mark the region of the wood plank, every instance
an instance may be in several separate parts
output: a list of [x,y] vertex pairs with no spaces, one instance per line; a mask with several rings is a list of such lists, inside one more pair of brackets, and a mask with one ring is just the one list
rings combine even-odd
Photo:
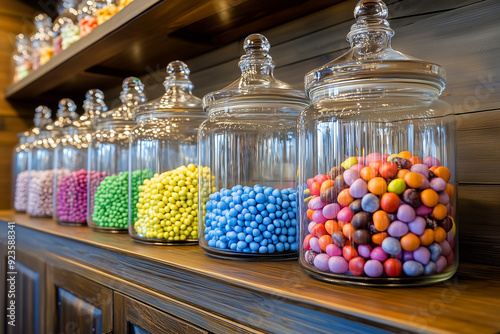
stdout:
[[[161,294],[219,315],[241,324],[249,324],[263,331],[295,333],[330,333],[333,327],[340,332],[397,332],[476,333],[480,332],[493,333],[500,331],[500,320],[496,316],[500,311],[500,283],[497,279],[500,268],[491,266],[476,266],[463,264],[457,278],[433,286],[391,289],[386,289],[329,284],[309,278],[296,261],[249,263],[217,260],[206,257],[200,247],[151,247],[136,243],[126,235],[114,235],[95,233],[84,227],[59,227],[53,220],[29,219],[24,215],[14,215],[7,212],[0,215],[6,219],[13,219],[17,221],[20,239],[24,247],[42,254],[64,254],[65,261],[80,263],[132,283],[148,287]],[[439,307],[439,316],[432,317],[425,316],[435,307]],[[0,230],[4,231],[6,224],[1,222]],[[81,254],[93,254],[82,258]]]

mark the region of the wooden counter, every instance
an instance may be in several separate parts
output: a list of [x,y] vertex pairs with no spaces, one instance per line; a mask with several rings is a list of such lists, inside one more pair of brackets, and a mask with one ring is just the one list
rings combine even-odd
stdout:
[[[443,333],[500,333],[500,268],[481,265],[461,264],[457,275],[449,281],[426,287],[402,288],[376,288],[328,284],[308,277],[296,261],[251,263],[219,260],[207,257],[198,246],[150,246],[136,243],[126,234],[113,235],[93,232],[88,227],[63,227],[48,219],[32,219],[22,214],[0,211],[0,235],[4,253],[7,242],[7,221],[15,221],[16,250],[47,262],[47,275],[58,267],[110,289],[117,295],[124,295],[133,298],[195,326],[214,333],[250,333],[261,332],[284,333],[324,333],[341,332],[345,333],[390,332],[420,333],[424,332]],[[51,324],[51,316],[46,316],[46,325]],[[7,299],[3,290],[2,303]]]

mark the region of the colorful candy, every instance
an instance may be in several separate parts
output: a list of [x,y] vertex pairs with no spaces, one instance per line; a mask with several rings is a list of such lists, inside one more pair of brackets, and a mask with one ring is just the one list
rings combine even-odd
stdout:
[[[452,218],[453,207],[450,203],[454,192],[453,186],[449,182],[452,173],[435,157],[427,157],[422,160],[407,150],[393,155],[369,154],[365,157],[349,157],[339,166],[333,167],[327,175],[319,174],[307,181],[310,196],[308,200],[307,224],[309,233],[304,239],[303,246],[306,251],[306,261],[320,271],[346,275],[395,278],[439,274],[454,265],[455,255],[453,248],[455,241],[454,223]],[[325,263],[328,256],[328,269]]]
[[30,172],[30,179],[27,212],[30,216],[37,217],[52,217],[53,213],[53,199],[54,177],[54,173],[57,172],[57,179],[61,180],[70,172],[65,169],[58,169],[57,171],[51,170],[44,170],[40,171],[32,170]]
[[27,208],[28,188],[28,183],[29,171],[25,170],[17,174],[15,184],[14,207],[15,210],[21,212],[25,212]]

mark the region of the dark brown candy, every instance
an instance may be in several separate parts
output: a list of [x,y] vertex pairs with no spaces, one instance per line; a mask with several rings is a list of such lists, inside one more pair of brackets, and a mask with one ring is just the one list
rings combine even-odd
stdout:
[[397,163],[396,164],[399,169],[410,169],[412,165],[410,161],[404,158],[403,158],[395,156],[391,158],[390,158],[389,162]]
[[397,221],[397,214],[395,213],[388,213],[388,216],[391,222],[395,221],[396,219]]
[[371,237],[369,231],[363,229],[359,229],[354,232],[353,237],[354,242],[360,245],[365,245],[370,243]]
[[453,223],[450,217],[448,216],[442,220],[437,222],[437,225],[441,227],[447,232],[448,232],[452,229]]
[[368,229],[371,234],[371,235],[379,233],[380,231],[377,230],[373,223],[370,222],[368,226]]
[[357,214],[358,212],[362,211],[361,200],[362,199],[357,199],[350,203],[349,208],[352,213],[353,211],[353,214]]
[[347,239],[341,231],[336,231],[332,236],[332,241],[336,246],[340,247],[344,247],[347,241]]
[[344,167],[340,166],[336,166],[331,169],[329,173],[330,175],[330,177],[333,181],[338,175],[342,175],[344,173],[345,169]]
[[338,195],[337,191],[334,186],[332,186],[323,190],[320,194],[320,201],[326,204],[335,203],[337,199],[337,195]]
[[354,215],[351,220],[351,224],[352,228],[357,229],[359,229],[365,226],[367,226],[370,220],[370,217],[368,213],[363,211],[361,212],[359,212]]
[[314,259],[318,253],[312,250],[308,250],[310,251],[306,251],[304,255],[305,259],[309,264],[314,265]]
[[436,175],[433,171],[429,170],[428,173],[428,178],[429,180],[435,177],[436,177]]
[[438,225],[436,220],[434,218],[430,217],[424,217],[425,220],[427,224],[427,228],[435,230]]
[[338,193],[340,193],[340,192],[348,187],[344,180],[343,175],[337,175],[334,181],[334,186]]
[[408,204],[414,208],[417,208],[421,206],[420,196],[417,190],[415,189],[406,189],[404,192],[402,197],[404,202]]

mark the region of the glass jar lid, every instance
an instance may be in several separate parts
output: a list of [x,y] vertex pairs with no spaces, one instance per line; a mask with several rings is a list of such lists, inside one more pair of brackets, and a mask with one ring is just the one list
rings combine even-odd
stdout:
[[262,102],[268,104],[278,104],[283,103],[292,104],[296,104],[301,107],[305,107],[309,103],[303,91],[296,88],[275,78],[273,72],[275,66],[271,56],[268,53],[270,49],[270,44],[266,37],[260,34],[252,34],[247,37],[244,42],[245,55],[241,56],[239,63],[242,73],[240,78],[228,86],[221,90],[209,93],[203,97],[203,106],[209,113],[213,112],[213,108],[217,107],[232,106],[247,103],[253,103]]
[[85,99],[83,105],[84,113],[74,122],[74,126],[82,129],[91,128],[93,125],[93,121],[102,113],[107,111],[107,107],[104,101],[104,95],[102,91],[98,89],[91,89],[86,92]]
[[198,116],[206,117],[206,113],[203,112],[201,99],[192,94],[193,85],[189,78],[190,71],[187,65],[181,61],[177,60],[169,63],[166,69],[167,75],[163,83],[166,91],[163,96],[150,102],[135,107],[133,111],[136,118],[144,115],[159,116],[166,116],[171,115],[180,116],[184,114],[191,116]]
[[99,123],[115,121],[133,121],[134,117],[133,108],[138,105],[147,101],[147,98],[144,92],[144,85],[137,77],[127,77],[122,84],[122,90],[120,94],[120,101],[123,103],[117,108],[101,113],[99,117],[95,119],[96,124]]
[[305,77],[305,89],[309,97],[319,88],[324,88],[330,86],[334,88],[345,85],[385,81],[400,84],[417,83],[431,86],[441,93],[445,86],[445,70],[439,65],[414,58],[392,49],[391,44],[391,38],[394,34],[387,21],[388,9],[384,2],[380,0],[360,0],[355,8],[354,15],[356,22],[352,26],[347,38],[351,45],[351,49],[343,55],[321,67],[307,73]]
[[59,101],[58,110],[56,116],[57,118],[54,124],[55,128],[64,128],[71,127],[74,121],[78,116],[76,112],[76,105],[73,100],[68,98],[64,98]]

